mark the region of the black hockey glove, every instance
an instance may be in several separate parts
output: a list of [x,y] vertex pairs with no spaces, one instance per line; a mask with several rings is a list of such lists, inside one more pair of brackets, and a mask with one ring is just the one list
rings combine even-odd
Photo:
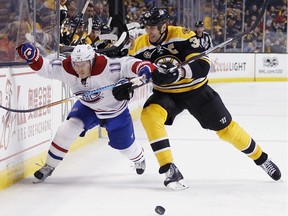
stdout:
[[129,80],[125,78],[126,79],[121,79],[112,90],[112,93],[115,99],[119,101],[128,100],[129,100],[133,97],[134,91],[132,87],[133,82],[129,82]]
[[174,65],[170,62],[165,62],[167,63],[162,63],[158,68],[153,71],[151,76],[154,84],[158,85],[169,84],[179,81],[180,79],[181,78],[179,69],[176,69],[176,66]]

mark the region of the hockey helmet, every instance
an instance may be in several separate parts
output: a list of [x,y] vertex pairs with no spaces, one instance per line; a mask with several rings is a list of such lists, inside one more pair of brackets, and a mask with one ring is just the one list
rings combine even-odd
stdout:
[[60,24],[62,25],[67,17],[67,10],[62,9],[61,11],[60,9]]
[[158,8],[152,8],[152,9],[148,11],[144,14],[142,18],[142,23],[143,21],[144,26],[155,26],[162,25],[164,23],[169,21],[169,15],[167,10],[166,9]]
[[198,21],[195,23],[195,27],[203,27],[204,25],[203,21]]
[[101,31],[103,24],[104,23],[99,20],[93,20],[92,26],[92,30]]
[[74,63],[77,62],[86,61],[90,61],[91,66],[93,65],[95,57],[95,52],[92,46],[87,44],[83,44],[81,45],[77,45],[74,49],[71,54],[72,65],[74,68]]
[[97,31],[101,31],[101,34],[109,34],[111,31],[110,27],[103,23],[102,21],[98,20],[94,20],[92,25],[92,29]]
[[110,27],[104,24],[101,29],[101,34],[109,34],[111,31]]

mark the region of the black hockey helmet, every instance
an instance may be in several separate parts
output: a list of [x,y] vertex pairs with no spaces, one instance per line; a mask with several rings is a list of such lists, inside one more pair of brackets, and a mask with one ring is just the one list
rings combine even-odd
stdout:
[[101,29],[101,34],[107,34],[111,33],[111,30],[109,26],[105,24],[104,24]]
[[92,29],[97,31],[101,31],[101,34],[109,34],[111,31],[110,27],[106,25],[106,24],[101,21],[97,19],[95,20],[93,20],[92,27]]
[[67,17],[67,10],[62,9],[61,11],[60,9],[60,24],[62,25]]
[[152,8],[152,9],[148,11],[143,15],[142,20],[144,26],[148,25],[149,26],[157,26],[162,24],[166,22],[168,23],[169,21],[169,15],[167,10],[166,9],[158,8]]
[[204,25],[203,21],[198,21],[195,23],[195,27],[203,27]]
[[101,31],[102,27],[104,24],[104,23],[99,20],[93,20],[92,27],[93,30]]

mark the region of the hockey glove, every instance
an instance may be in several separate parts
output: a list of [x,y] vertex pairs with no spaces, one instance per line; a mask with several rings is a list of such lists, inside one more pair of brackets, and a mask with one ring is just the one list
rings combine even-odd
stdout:
[[148,82],[149,82],[149,81],[151,77],[151,72],[156,69],[156,66],[152,63],[148,61],[144,61],[140,63],[137,67],[137,72],[138,76],[142,76],[144,75],[146,80],[144,81]]
[[26,60],[28,64],[32,64],[38,61],[39,57],[39,52],[38,48],[37,48],[31,43],[26,42],[17,47],[16,49],[19,55],[22,59]]
[[133,97],[134,91],[132,87],[132,84],[134,83],[131,82],[126,78],[119,80],[115,86],[112,90],[112,93],[115,99],[119,101],[128,100],[129,100]]
[[154,84],[158,85],[169,84],[179,81],[181,77],[180,69],[176,69],[177,67],[170,62],[165,62],[167,63],[162,63],[157,69],[152,72],[152,77],[151,75]]

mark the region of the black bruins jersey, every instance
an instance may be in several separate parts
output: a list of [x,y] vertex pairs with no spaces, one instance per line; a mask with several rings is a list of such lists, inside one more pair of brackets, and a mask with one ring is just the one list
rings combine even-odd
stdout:
[[[168,26],[168,31],[165,40],[161,44],[156,46],[150,43],[149,38],[147,34],[142,35],[135,40],[129,51],[129,55],[130,55],[143,60],[148,60],[153,62],[157,64],[165,62],[171,62],[176,65],[194,56],[203,51],[203,49],[200,45],[199,41],[196,36],[195,32],[179,26]],[[187,78],[181,80],[175,83],[170,84],[161,86],[154,85],[154,89],[158,90],[162,92],[173,93],[177,93],[186,92],[198,88],[207,82],[206,72],[203,77],[195,79],[191,79]],[[202,56],[201,60],[210,65],[210,61],[208,56]]]

